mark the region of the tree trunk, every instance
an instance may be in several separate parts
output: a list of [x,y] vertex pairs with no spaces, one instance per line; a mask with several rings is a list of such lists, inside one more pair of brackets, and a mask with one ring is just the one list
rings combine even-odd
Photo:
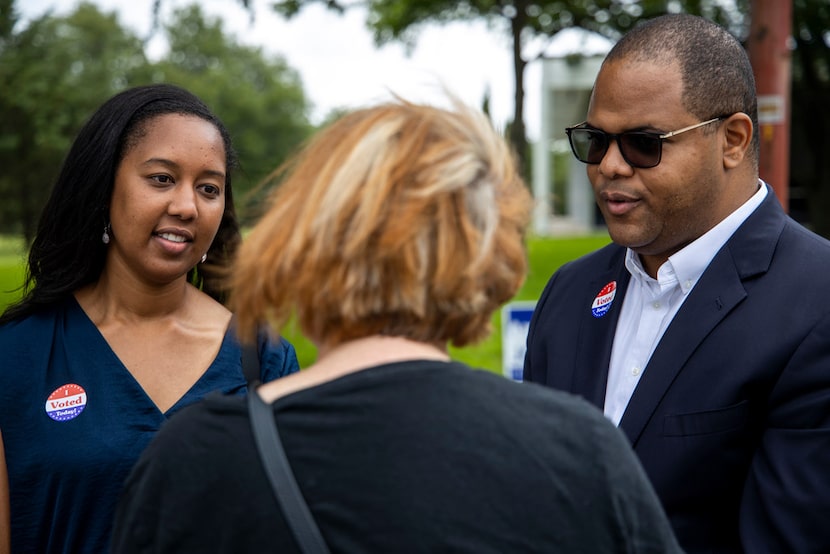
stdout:
[[527,142],[525,126],[523,119],[524,109],[524,71],[526,63],[522,56],[522,48],[521,33],[526,24],[525,2],[515,2],[516,13],[511,20],[511,30],[513,41],[514,80],[515,84],[514,95],[514,117],[509,129],[509,139],[515,151],[521,173],[528,180],[530,173],[527,161]]

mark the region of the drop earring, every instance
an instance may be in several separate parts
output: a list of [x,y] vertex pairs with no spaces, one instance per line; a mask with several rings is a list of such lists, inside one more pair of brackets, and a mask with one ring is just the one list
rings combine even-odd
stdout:
[[206,253],[201,257],[200,262],[200,263],[204,263],[205,262],[207,258],[207,254]]
[[102,236],[102,241],[105,245],[110,243],[111,238],[109,232],[110,228],[110,224],[107,224],[104,229]]

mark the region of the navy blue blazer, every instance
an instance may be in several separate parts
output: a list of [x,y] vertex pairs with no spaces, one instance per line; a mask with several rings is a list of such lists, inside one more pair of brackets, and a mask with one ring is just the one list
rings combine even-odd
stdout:
[[[647,365],[620,422],[664,506],[682,546],[689,552],[830,552],[830,242],[807,230],[785,214],[770,188],[767,197],[718,252],[670,324]],[[625,249],[613,244],[563,266],[551,278],[538,303],[529,327],[524,379],[578,394],[602,408],[614,333],[630,276],[624,265]],[[617,293],[605,310],[591,310],[600,290],[615,281]]]

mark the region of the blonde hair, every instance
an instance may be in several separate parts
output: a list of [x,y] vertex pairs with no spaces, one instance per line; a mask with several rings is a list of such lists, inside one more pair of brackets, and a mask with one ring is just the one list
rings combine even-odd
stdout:
[[231,303],[237,313],[241,336],[250,337],[256,324],[267,322],[279,330],[295,311],[302,332],[318,344],[334,344],[374,334],[405,337],[424,342],[449,342],[460,347],[489,335],[491,314],[516,293],[526,274],[526,255],[523,241],[532,200],[516,168],[510,149],[485,116],[452,99],[453,110],[398,101],[352,112],[318,133],[293,161],[275,172],[270,179],[285,177],[272,194],[267,211],[242,244],[233,273]]

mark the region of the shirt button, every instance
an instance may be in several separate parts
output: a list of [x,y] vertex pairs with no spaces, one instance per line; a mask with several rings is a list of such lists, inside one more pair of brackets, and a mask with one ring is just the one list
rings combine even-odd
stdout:
[[661,305],[660,302],[654,302],[653,304],[653,308],[655,309],[659,309]]
[[634,367],[631,371],[632,375],[634,376],[638,376],[640,372],[640,368],[636,367]]

